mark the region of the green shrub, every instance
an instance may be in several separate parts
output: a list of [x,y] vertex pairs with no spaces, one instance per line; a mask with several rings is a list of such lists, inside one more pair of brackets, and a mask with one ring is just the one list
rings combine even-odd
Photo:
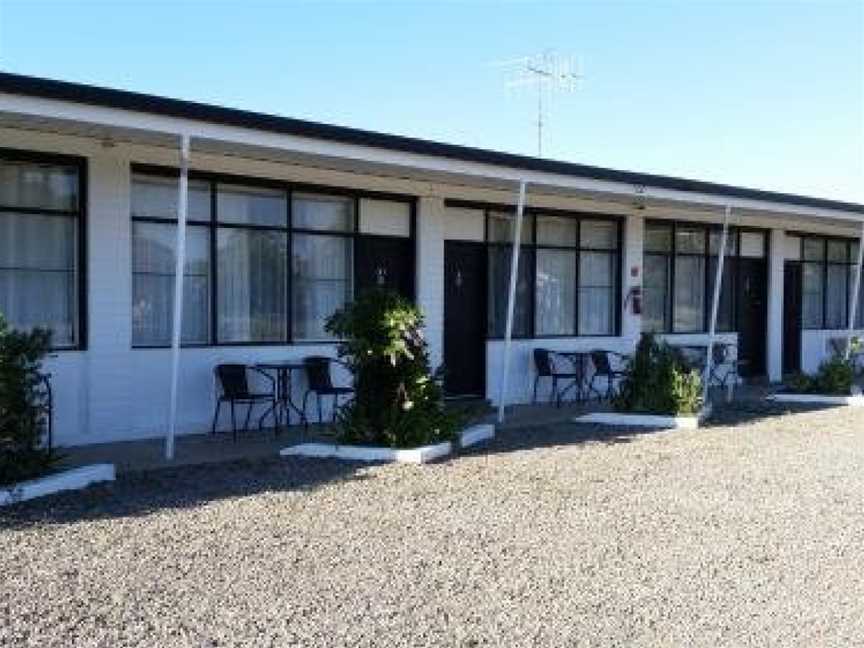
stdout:
[[855,370],[852,362],[842,357],[835,356],[822,364],[814,380],[813,390],[818,393],[832,395],[849,395],[854,382]]
[[803,394],[812,393],[814,390],[814,379],[803,373],[797,373],[786,379],[786,387],[790,392]]
[[48,330],[36,329],[30,332],[23,332],[10,329],[0,314],[0,486],[40,476],[50,469],[56,458],[44,444],[45,427],[43,423],[42,408],[47,397],[41,382],[41,363],[50,349],[51,335]]
[[392,447],[412,447],[452,439],[461,420],[458,414],[444,410],[440,372],[433,373],[430,367],[427,344],[422,335],[423,317],[418,308],[396,293],[372,290],[333,315],[326,323],[326,330],[340,338],[339,353],[351,369],[354,378],[355,400],[340,411],[337,422],[339,440],[344,443],[383,444]]
[[665,343],[658,343],[652,334],[644,334],[640,340],[635,353],[625,369],[625,375],[613,404],[618,411],[668,415],[697,414],[702,407],[701,378],[697,371],[689,368],[680,353]]

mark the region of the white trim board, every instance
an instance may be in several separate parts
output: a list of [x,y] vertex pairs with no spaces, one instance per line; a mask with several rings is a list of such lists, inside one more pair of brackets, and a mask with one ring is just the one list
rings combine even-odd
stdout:
[[859,407],[864,407],[864,396],[860,395],[841,396],[817,394],[807,394],[779,393],[767,397],[767,400],[778,402],[808,404],[822,404],[848,406]]
[[40,478],[19,483],[9,487],[0,488],[0,506],[5,506],[68,490],[78,490],[83,489],[95,483],[115,480],[116,473],[114,464],[105,463],[101,464],[93,464],[53,474]]

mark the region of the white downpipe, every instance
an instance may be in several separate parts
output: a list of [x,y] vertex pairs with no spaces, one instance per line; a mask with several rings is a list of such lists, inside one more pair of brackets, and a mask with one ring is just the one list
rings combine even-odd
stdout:
[[857,312],[860,307],[859,300],[861,284],[862,266],[864,262],[864,222],[862,222],[856,269],[856,276],[854,284],[854,289],[850,311],[848,326],[847,342],[845,352],[845,359],[849,360],[851,352],[851,345],[857,318]]
[[190,136],[184,133],[181,137],[180,156],[180,171],[178,193],[178,217],[176,241],[176,255],[171,355],[170,399],[168,427],[165,448],[165,460],[173,461],[177,411],[177,397],[182,326],[183,284],[186,250],[186,235],[188,184],[188,173],[190,149]]
[[725,209],[724,222],[720,244],[718,261],[715,276],[711,315],[709,326],[706,362],[703,379],[703,404],[707,405],[713,361],[713,352],[720,298],[722,287],[722,279],[726,253],[731,207],[727,205]]
[[514,316],[518,269],[521,241],[521,237],[527,182],[520,181],[514,232],[514,239],[511,260],[511,270],[509,286],[508,301],[503,358],[503,371],[500,382],[498,412],[498,423],[504,423],[505,397],[507,390],[510,365],[510,355],[512,340],[512,332]]

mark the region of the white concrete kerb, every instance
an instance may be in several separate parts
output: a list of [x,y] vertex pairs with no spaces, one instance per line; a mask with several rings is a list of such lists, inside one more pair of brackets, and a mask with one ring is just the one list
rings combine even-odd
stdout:
[[821,404],[845,406],[860,407],[864,407],[864,395],[859,394],[846,396],[815,394],[778,393],[767,397],[767,400],[778,402],[808,404]]
[[116,473],[114,464],[105,463],[101,464],[93,464],[56,473],[40,478],[19,483],[9,487],[0,488],[0,506],[6,506],[20,502],[68,490],[79,490],[96,483],[115,480]]
[[[424,464],[449,455],[453,452],[453,442],[447,442],[407,449],[400,449],[324,443],[304,443],[280,449],[280,456],[299,456],[319,458],[333,458],[350,461],[373,462],[386,462]],[[468,427],[459,434],[459,447],[465,448],[493,438],[495,434],[495,426],[491,424],[479,424]]]
[[579,416],[572,419],[576,423],[585,423],[625,427],[641,427],[671,429],[698,429],[710,413],[710,406],[702,410],[697,416],[670,416],[634,413],[610,412],[597,412]]

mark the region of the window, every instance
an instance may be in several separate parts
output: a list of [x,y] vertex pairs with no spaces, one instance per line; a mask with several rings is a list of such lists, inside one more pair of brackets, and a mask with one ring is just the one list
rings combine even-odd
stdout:
[[353,233],[355,226],[354,201],[350,198],[308,194],[295,194],[292,203],[292,216],[295,229],[302,227],[312,231],[332,232],[332,234],[298,232],[293,235],[292,264],[293,297],[292,314],[295,338],[299,340],[324,340],[332,338],[324,329],[325,320],[334,312],[351,300],[353,293]]
[[[132,233],[132,326],[133,344],[137,346],[164,346],[170,344],[173,321],[174,293],[174,276],[176,260],[177,178],[133,174],[131,189]],[[210,281],[210,219],[211,205],[209,184],[195,180],[189,182],[189,202],[184,285],[183,323],[182,340],[184,344],[207,344],[210,340]]]
[[618,265],[618,224],[613,222],[584,220],[580,222],[579,306],[579,334],[584,335],[610,335],[614,333],[616,324]]
[[[810,329],[844,329],[848,326],[852,299],[858,254],[857,242],[845,239],[828,239],[820,237],[803,237],[801,244],[801,252],[803,272],[803,327]],[[860,327],[863,321],[860,306],[856,321]]]
[[83,278],[81,250],[82,246],[84,208],[81,189],[83,185],[83,162],[76,159],[0,151],[0,310],[12,327],[25,330],[44,326],[52,331],[54,348],[74,348],[83,346],[83,305],[80,300]]
[[[643,314],[643,330],[655,332],[703,332],[709,327],[717,267],[722,237],[722,230],[703,225],[656,222],[646,224],[644,239]],[[731,331],[735,329],[734,297],[737,278],[737,261],[745,244],[752,255],[757,256],[753,250],[764,250],[764,232],[740,232],[730,228],[727,240],[716,326],[718,331]]]
[[539,336],[576,335],[577,262],[578,232],[578,223],[575,219],[550,216],[537,216],[537,232],[538,240],[535,291],[536,312],[535,317],[535,334]]
[[[568,214],[532,212],[525,215],[522,232],[513,329],[513,337],[597,335],[613,335],[617,329],[617,310],[619,306],[619,225],[617,221],[581,218]],[[487,214],[488,275],[489,279],[488,332],[490,337],[503,337],[505,333],[514,219],[513,213],[490,209]]]
[[[323,330],[326,319],[354,297],[354,251],[358,233],[358,215],[379,239],[411,237],[411,204],[408,200],[369,198],[309,191],[295,191],[285,183],[244,181],[196,173],[189,182],[189,219],[184,280],[183,344],[283,344],[292,341],[327,341],[332,338]],[[133,345],[146,347],[170,345],[173,311],[177,205],[177,171],[137,167],[133,175],[132,194],[133,246]]]
[[[159,346],[169,344],[173,325],[174,281],[176,258],[176,225],[150,222],[133,222],[133,249],[132,253],[133,275],[133,339],[141,346]],[[182,341],[187,344],[205,344],[209,341],[210,321],[210,268],[208,227],[190,226],[187,232],[183,293],[184,300]]]

